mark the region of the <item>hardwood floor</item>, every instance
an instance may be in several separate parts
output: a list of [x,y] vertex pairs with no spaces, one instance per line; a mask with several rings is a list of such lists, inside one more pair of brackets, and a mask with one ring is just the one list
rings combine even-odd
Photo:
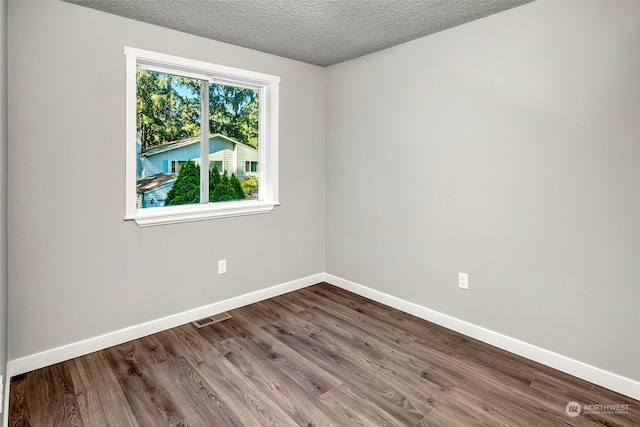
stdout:
[[[9,426],[151,426],[425,426],[640,426],[640,402],[559,372],[327,284],[320,284],[232,311],[233,318],[201,329],[189,324],[22,375],[11,379]],[[628,404],[627,413],[611,414],[600,409],[569,418],[565,410],[571,400],[583,405]]]

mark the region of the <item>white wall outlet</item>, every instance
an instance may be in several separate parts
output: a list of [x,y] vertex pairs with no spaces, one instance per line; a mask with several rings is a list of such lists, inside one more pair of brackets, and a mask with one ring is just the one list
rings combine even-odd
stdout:
[[218,263],[218,274],[225,274],[227,271],[226,260],[219,260]]
[[463,289],[468,289],[468,274],[459,272],[459,287]]

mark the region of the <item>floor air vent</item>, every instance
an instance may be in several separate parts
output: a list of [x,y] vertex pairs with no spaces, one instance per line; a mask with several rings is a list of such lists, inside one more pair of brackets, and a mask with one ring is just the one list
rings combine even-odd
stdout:
[[192,322],[197,328],[200,328],[214,324],[224,320],[231,318],[232,316],[226,312],[218,314],[212,316],[197,320]]

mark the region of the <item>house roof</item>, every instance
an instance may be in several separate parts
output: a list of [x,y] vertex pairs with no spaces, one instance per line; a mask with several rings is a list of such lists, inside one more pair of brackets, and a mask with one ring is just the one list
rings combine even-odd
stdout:
[[147,177],[138,179],[136,185],[136,192],[142,194],[167,184],[174,182],[177,178],[177,174],[170,174],[160,173]]
[[[200,136],[183,139],[169,142],[151,147],[147,149],[142,149],[140,156],[142,157],[146,157],[154,155],[196,143],[200,142]],[[225,135],[218,133],[214,133],[216,134],[211,134],[209,139],[220,138],[228,141],[232,143],[247,147],[253,150],[257,150],[256,149],[248,145],[242,143],[236,140]]]

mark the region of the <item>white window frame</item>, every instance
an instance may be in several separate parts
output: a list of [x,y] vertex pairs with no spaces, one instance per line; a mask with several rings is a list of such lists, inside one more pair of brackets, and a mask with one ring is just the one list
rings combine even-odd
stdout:
[[[126,68],[126,193],[125,220],[133,220],[142,227],[265,213],[272,211],[279,202],[278,182],[279,90],[280,77],[276,76],[235,68],[125,46]],[[258,161],[261,165],[258,172],[259,180],[259,199],[145,208],[136,209],[136,174],[137,170],[136,135],[136,71],[139,65],[154,71],[171,73],[215,83],[255,89],[259,92]],[[208,143],[201,142],[202,151],[208,150]],[[202,138],[208,138],[208,125],[202,134]],[[205,189],[209,186],[207,181],[200,186]]]
[[[251,173],[256,174],[259,172],[257,172],[259,168],[258,165],[258,161],[245,161],[245,173]],[[252,171],[252,169],[251,167],[254,162],[256,165],[256,171]],[[247,165],[249,165],[248,169],[247,166]]]

